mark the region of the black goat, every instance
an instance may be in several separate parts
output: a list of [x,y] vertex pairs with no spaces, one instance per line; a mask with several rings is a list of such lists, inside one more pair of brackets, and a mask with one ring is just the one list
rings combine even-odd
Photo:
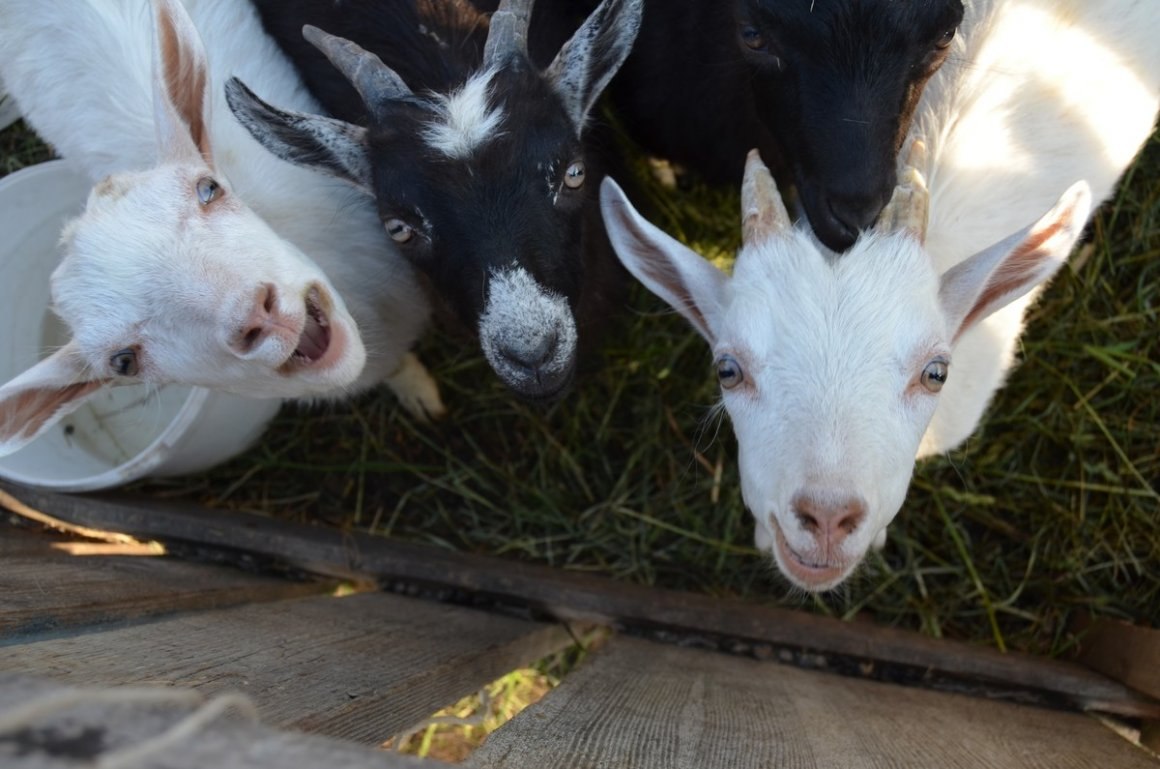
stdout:
[[504,382],[523,397],[548,400],[562,393],[574,376],[578,336],[601,320],[604,297],[627,279],[610,250],[599,217],[597,199],[602,170],[589,144],[588,115],[595,101],[627,56],[640,25],[643,0],[603,0],[544,70],[531,64],[526,47],[532,0],[505,0],[491,17],[460,0],[255,0],[266,27],[300,69],[307,86],[334,118],[285,112],[264,103],[236,79],[226,86],[231,109],[256,138],[277,156],[342,177],[376,197],[383,225],[404,254],[470,328],[477,328],[484,355]]
[[[873,224],[896,184],[896,158],[923,86],[944,60],[963,13],[962,0],[647,0],[641,32],[632,53],[608,90],[614,105],[634,138],[649,151],[684,164],[712,182],[740,185],[747,150],[757,147],[784,182],[794,182],[814,231],[827,247],[840,251],[853,244],[858,232]],[[573,6],[578,0],[557,0],[553,7]]]

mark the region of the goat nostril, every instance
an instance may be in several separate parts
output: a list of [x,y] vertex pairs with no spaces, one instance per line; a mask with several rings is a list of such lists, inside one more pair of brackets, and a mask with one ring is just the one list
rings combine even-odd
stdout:
[[251,349],[255,346],[262,336],[262,328],[252,328],[247,332],[243,338],[243,345],[247,350]]
[[805,531],[817,538],[824,537],[838,543],[855,532],[866,518],[866,504],[860,496],[853,496],[842,499],[827,499],[825,495],[800,494],[790,502],[795,515]]
[[259,325],[250,325],[239,330],[229,345],[240,355],[246,355],[253,351],[261,341],[265,335],[263,326]]
[[277,313],[277,289],[272,283],[263,283],[258,286],[250,301],[250,308],[247,316],[233,336],[229,344],[234,351],[241,355],[248,355],[258,346],[265,337],[271,320]]
[[262,285],[259,291],[259,297],[263,310],[267,313],[273,313],[276,306],[277,296],[276,288],[273,284],[267,283]]
[[866,505],[864,501],[860,496],[850,498],[844,505],[844,514],[838,518],[837,525],[839,529],[848,535],[853,533],[862,523],[866,516]]
[[798,521],[804,530],[812,534],[816,534],[819,530],[819,521],[812,515],[800,511],[796,513]]
[[842,517],[837,524],[838,529],[848,535],[853,534],[862,522],[864,515],[860,512],[854,512]]

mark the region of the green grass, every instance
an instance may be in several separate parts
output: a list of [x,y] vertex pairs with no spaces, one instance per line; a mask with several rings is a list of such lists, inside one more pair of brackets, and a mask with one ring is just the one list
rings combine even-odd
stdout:
[[[460,549],[609,575],[618,579],[793,606],[843,617],[862,616],[927,633],[1043,653],[1062,653],[1070,644],[1069,621],[1084,610],[1160,627],[1160,317],[1160,141],[1154,139],[1119,193],[1095,218],[1093,241],[1077,269],[1065,269],[1033,312],[1018,368],[965,448],[921,465],[885,549],[837,593],[816,599],[790,590],[752,546],[752,523],[739,498],[735,442],[728,421],[710,410],[718,399],[705,344],[681,320],[641,289],[611,331],[601,357],[569,397],[546,410],[519,402],[499,385],[469,338],[438,330],[422,343],[420,352],[439,380],[452,413],[433,428],[414,424],[384,390],[341,407],[285,407],[260,446],[201,477],[138,484],[142,491]],[[736,194],[694,189],[678,194],[651,187],[646,193],[666,228],[713,256],[727,256],[739,240]],[[19,127],[0,134],[0,170],[43,159],[43,150]]]

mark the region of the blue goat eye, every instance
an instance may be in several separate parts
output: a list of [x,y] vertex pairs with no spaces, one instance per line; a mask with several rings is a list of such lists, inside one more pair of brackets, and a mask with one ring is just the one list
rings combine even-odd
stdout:
[[939,392],[947,380],[949,369],[947,362],[941,359],[937,359],[927,363],[921,375],[920,380],[923,386],[929,391],[933,393]]
[[115,374],[128,377],[137,375],[139,369],[136,351],[134,348],[125,348],[112,355],[109,361],[110,367]]
[[405,243],[412,239],[414,232],[413,228],[401,219],[395,218],[386,221],[384,227],[394,242]]
[[583,186],[585,178],[586,167],[582,161],[578,161],[571,164],[565,172],[564,181],[565,186],[571,189],[578,189]]
[[199,201],[202,206],[206,206],[221,196],[222,189],[218,183],[213,179],[209,177],[202,177],[197,181],[196,188]]
[[732,389],[741,384],[744,380],[744,373],[738,361],[732,355],[723,355],[716,361],[716,366],[718,378],[721,385],[724,389]]

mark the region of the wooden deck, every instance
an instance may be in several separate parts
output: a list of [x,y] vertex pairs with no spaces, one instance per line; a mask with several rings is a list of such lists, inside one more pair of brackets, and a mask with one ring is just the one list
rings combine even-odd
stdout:
[[[91,766],[78,760],[100,757],[106,769],[146,769],[442,766],[372,748],[498,677],[570,644],[577,624],[603,623],[619,631],[558,687],[498,731],[467,762],[476,769],[817,767],[1160,768],[1155,756],[1118,736],[1085,710],[1122,714],[1149,724],[1160,721],[1153,670],[1138,671],[1130,659],[1156,659],[1151,637],[1133,635],[1131,655],[1119,654],[1115,636],[1094,636],[1093,664],[1113,677],[1068,663],[1000,653],[880,628],[698,596],[625,585],[588,576],[258,518],[146,501],[57,495],[0,484],[21,503],[69,522],[161,541],[181,551],[300,576],[298,580],[165,556],[74,555],[66,537],[0,519],[0,765],[6,769]],[[339,579],[385,588],[338,597]]]

